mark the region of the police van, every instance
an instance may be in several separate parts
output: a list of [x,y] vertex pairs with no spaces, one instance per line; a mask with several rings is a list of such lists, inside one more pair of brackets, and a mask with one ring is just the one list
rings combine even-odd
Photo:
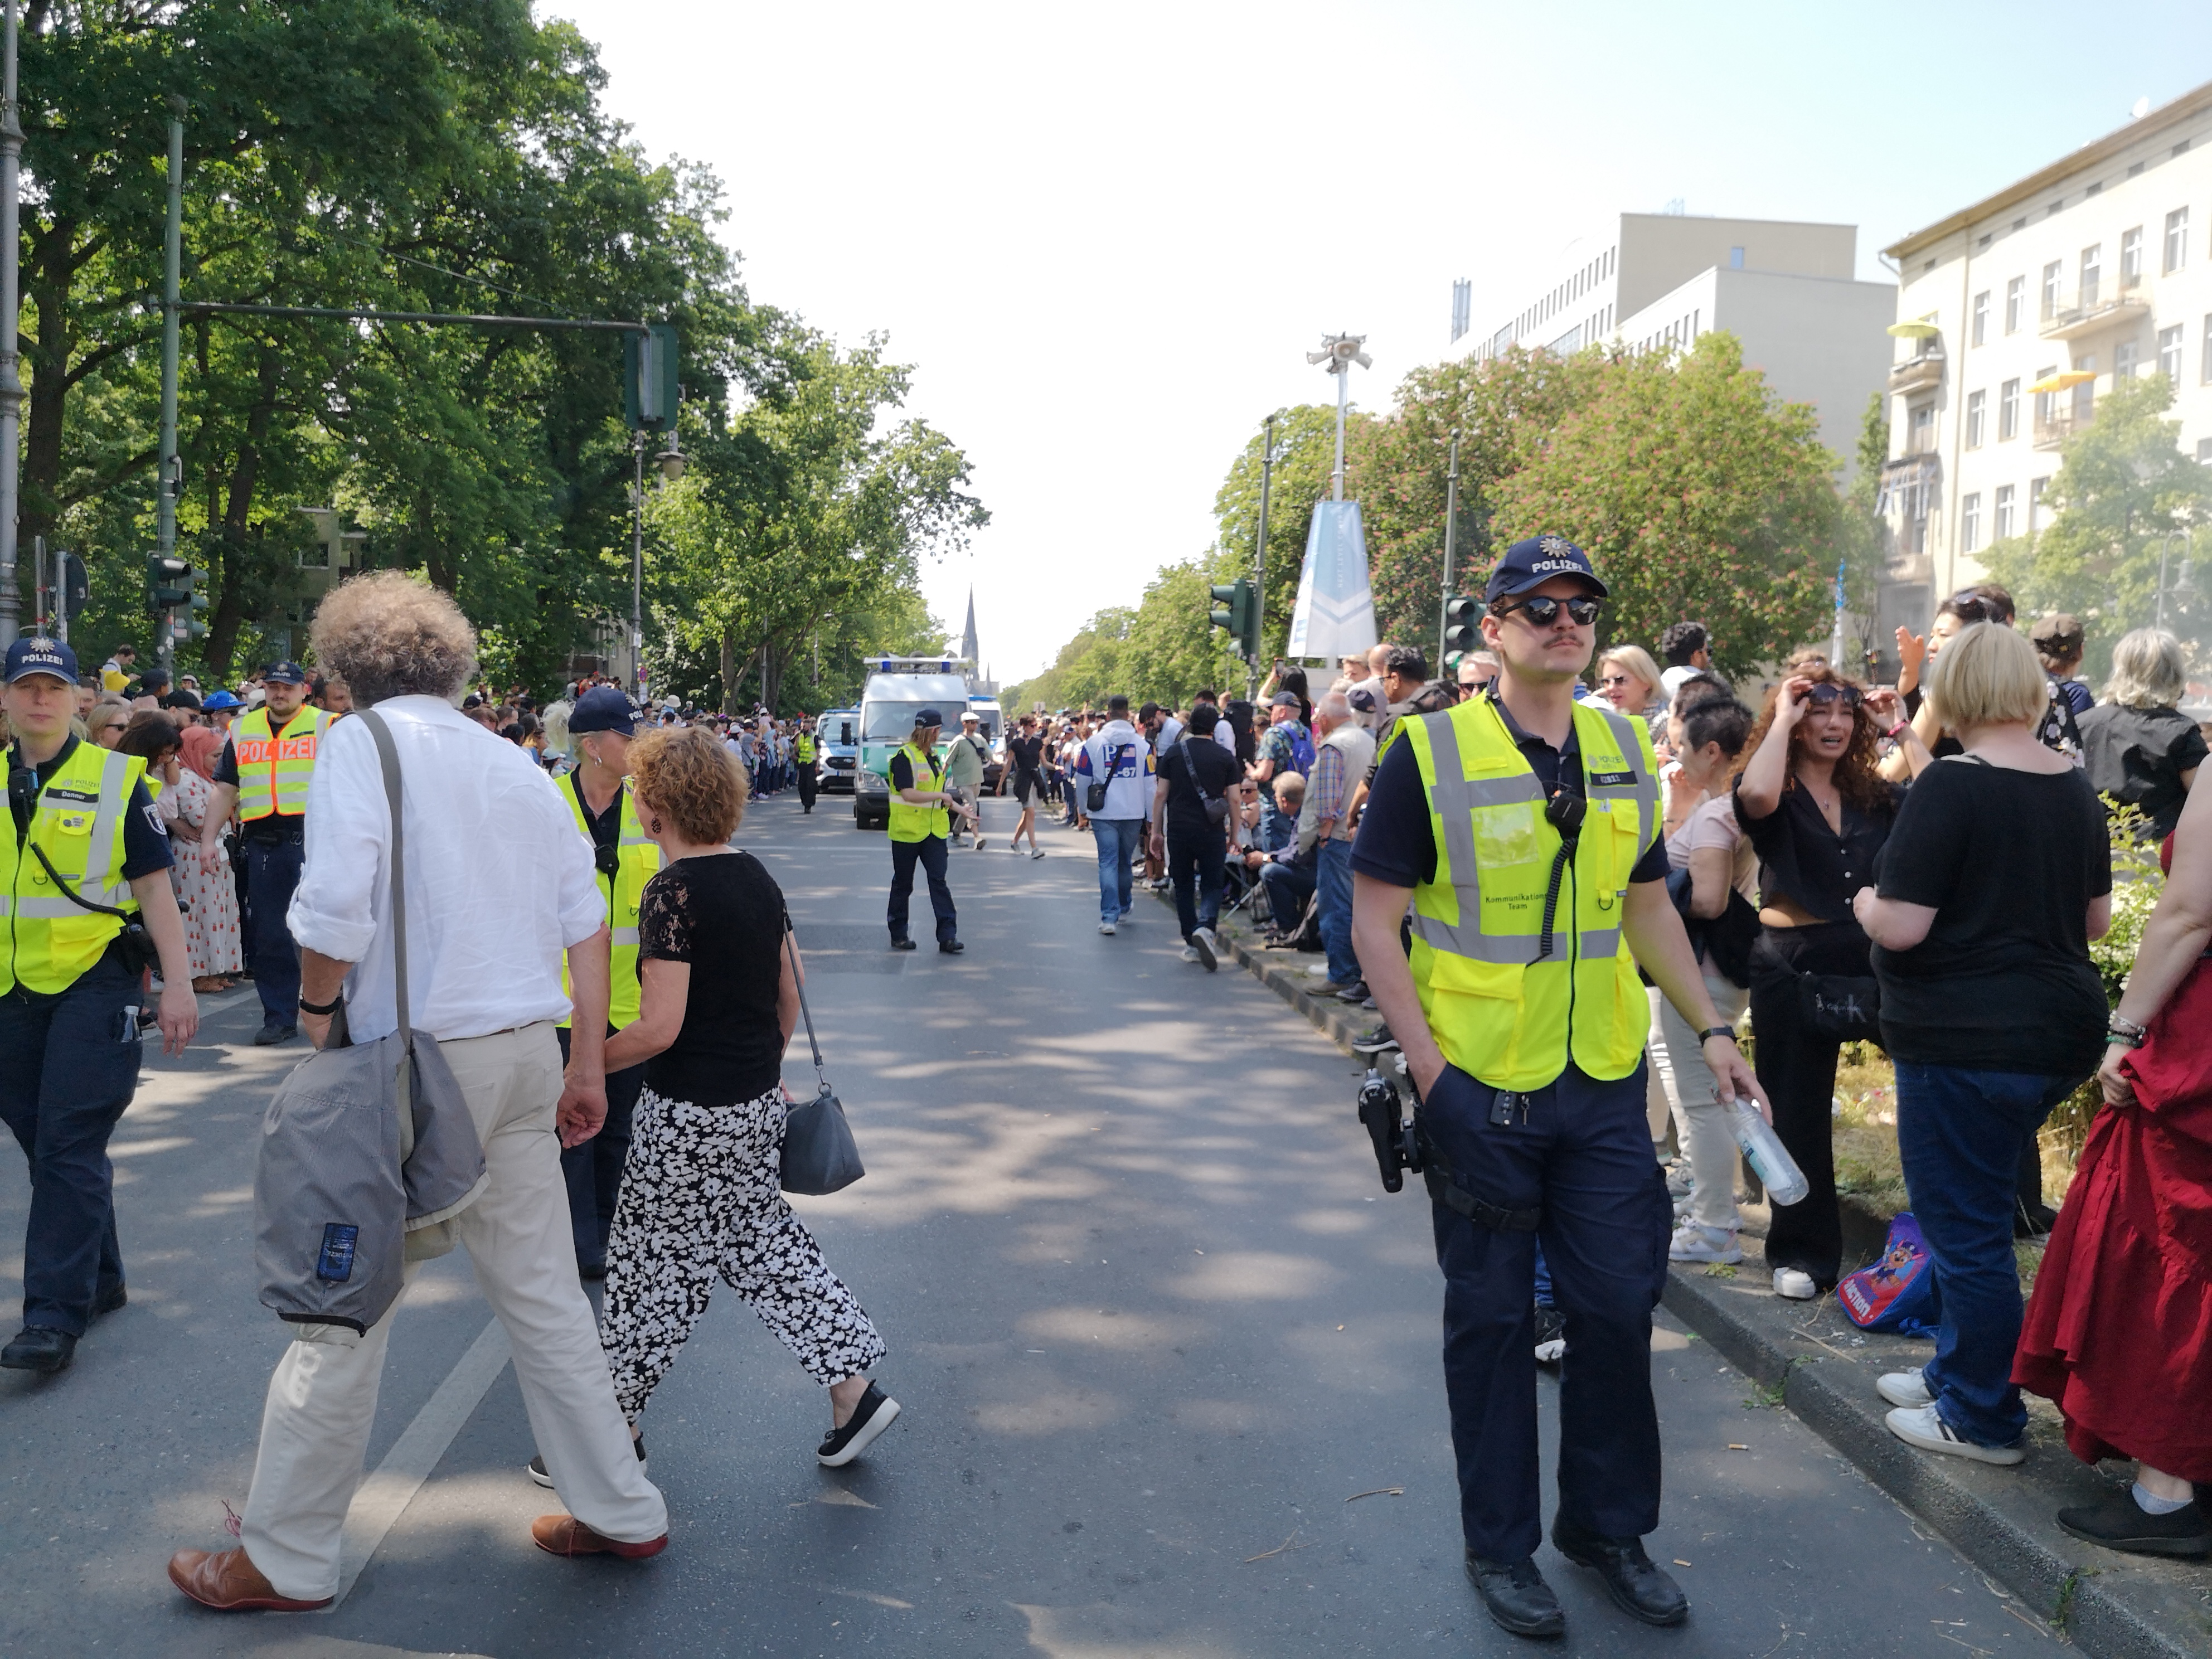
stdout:
[[852,793],[855,787],[855,775],[859,761],[861,711],[858,707],[825,711],[816,720],[817,786],[822,793]]
[[862,696],[859,724],[859,758],[854,771],[854,821],[860,829],[888,829],[890,815],[890,767],[892,757],[913,734],[915,714],[924,709],[935,709],[944,723],[937,749],[940,756],[960,730],[959,718],[970,696],[968,661],[951,657],[875,657]]

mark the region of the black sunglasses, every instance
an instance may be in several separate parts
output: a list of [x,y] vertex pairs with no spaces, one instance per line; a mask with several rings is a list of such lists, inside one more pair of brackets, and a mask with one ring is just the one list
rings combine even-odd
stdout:
[[2001,607],[1991,599],[1970,589],[1958,593],[1948,603],[1948,607],[1955,612],[1963,623],[2002,623],[2004,617]]
[[1583,627],[1594,623],[1601,607],[1601,599],[1593,595],[1579,595],[1564,599],[1551,596],[1539,595],[1516,602],[1493,605],[1492,614],[1502,618],[1517,611],[1525,613],[1533,627],[1543,628],[1553,625],[1563,605],[1571,623]]
[[1829,682],[1818,682],[1808,687],[1804,695],[1804,702],[1823,706],[1840,700],[1847,708],[1856,710],[1863,703],[1863,694],[1858,688]]

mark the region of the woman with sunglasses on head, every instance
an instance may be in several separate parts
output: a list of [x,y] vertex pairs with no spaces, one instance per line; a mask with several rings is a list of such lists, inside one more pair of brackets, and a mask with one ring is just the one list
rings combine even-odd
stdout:
[[[2009,595],[2001,587],[1985,586],[1962,590],[1940,605],[1925,639],[1901,626],[1896,630],[1900,665],[1898,691],[1912,729],[1931,758],[1941,759],[1963,752],[1957,736],[1945,732],[1921,689],[1944,644],[1973,624],[1989,622],[2010,627],[2014,612]],[[1881,775],[1893,782],[1905,782],[1917,773],[1901,745],[1884,759]]]
[[1668,707],[1657,665],[1642,647],[1620,644],[1603,652],[1597,660],[1597,684],[1599,695],[1620,712],[1644,719],[1650,727],[1655,744],[1666,741]]
[[1887,730],[1927,765],[1926,753],[1889,690],[1868,692],[1826,665],[1789,679],[1770,696],[1749,740],[1735,791],[1735,811],[1760,864],[1760,936],[1752,949],[1750,999],[1757,1073],[1771,1102],[1775,1130],[1807,1178],[1810,1192],[1796,1205],[1773,1206],[1765,1255],[1778,1295],[1805,1301],[1833,1287],[1839,1277],[1842,1243],[1833,1175],[1831,1105],[1841,1042],[1876,1035],[1869,940],[1851,913],[1852,896],[1870,881],[1903,792],[1876,772],[1875,739]]

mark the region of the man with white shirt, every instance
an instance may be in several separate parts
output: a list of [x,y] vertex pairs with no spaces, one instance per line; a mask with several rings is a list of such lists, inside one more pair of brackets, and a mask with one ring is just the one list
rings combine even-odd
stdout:
[[[1096,838],[1100,886],[1100,933],[1111,936],[1130,915],[1133,896],[1132,861],[1140,851],[1154,790],[1154,762],[1147,736],[1129,720],[1129,699],[1118,694],[1109,698],[1107,722],[1079,749],[1072,781],[1079,806]],[[1103,803],[1094,811],[1087,803],[1092,782],[1103,782]]]
[[[316,658],[389,725],[402,775],[410,1024],[436,1040],[466,1099],[484,1153],[487,1187],[452,1223],[488,1303],[506,1328],[531,1425],[556,1486],[574,1513],[540,1517],[532,1536],[548,1553],[645,1558],[666,1546],[667,1513],[617,1406],[591,1309],[579,1282],[559,1151],[595,1134],[606,1115],[604,1050],[609,1001],[610,938],[590,851],[550,779],[526,757],[452,706],[474,667],[475,636],[451,598],[395,570],[350,580],[322,602],[313,628]],[[329,1604],[339,1586],[342,1527],[362,1474],[393,1314],[358,1338],[329,1326],[301,1326],[271,1379],[238,1549],[179,1552],[168,1565],[171,1580],[194,1600],[220,1610],[307,1610]],[[389,883],[392,821],[374,737],[361,719],[347,719],[325,734],[310,789],[304,866],[289,913],[301,955],[301,1026],[319,1047],[342,1001],[353,1041],[371,1042],[398,1029]],[[564,1079],[555,1024],[572,1010],[559,971],[564,951],[574,990],[571,1057]]]

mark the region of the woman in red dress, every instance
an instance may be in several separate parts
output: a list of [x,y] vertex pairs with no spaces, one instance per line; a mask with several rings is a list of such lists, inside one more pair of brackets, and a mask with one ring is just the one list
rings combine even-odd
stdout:
[[2191,1485],[2212,1485],[2212,790],[2190,796],[2165,853],[2169,880],[2143,934],[2124,994],[2111,1019],[2112,1041],[2098,1075],[2106,1103],[2093,1122],[2072,1187],[2051,1236],[2027,1314],[2013,1377],[2021,1387],[2053,1400],[2064,1415],[2069,1447],[2085,1462],[2132,1456],[2138,1463],[2132,1491],[2057,1515],[2067,1532],[2109,1547],[2141,1553],[2199,1558],[2212,1554],[2212,1518]]

